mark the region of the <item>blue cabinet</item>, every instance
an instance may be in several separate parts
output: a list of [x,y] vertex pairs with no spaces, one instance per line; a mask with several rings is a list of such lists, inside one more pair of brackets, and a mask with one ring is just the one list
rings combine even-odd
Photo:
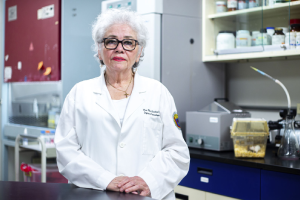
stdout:
[[190,168],[188,173],[186,177],[181,181],[179,185],[218,194],[232,197],[247,200],[260,199],[261,180],[260,173],[260,169],[253,168],[234,165],[211,161],[204,160],[200,159],[191,158]]
[[265,170],[261,170],[261,200],[296,200],[300,199],[300,175],[290,174],[283,173],[279,172]]

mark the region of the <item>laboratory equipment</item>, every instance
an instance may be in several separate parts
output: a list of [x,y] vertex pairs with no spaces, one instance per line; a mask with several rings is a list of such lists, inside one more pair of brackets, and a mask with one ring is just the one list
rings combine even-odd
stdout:
[[[2,104],[2,117],[3,131],[1,144],[3,149],[1,158],[2,172],[2,180],[8,180],[9,168],[13,161],[9,156],[12,147],[18,146],[19,150],[29,149],[41,152],[43,159],[56,157],[56,153],[54,143],[55,127],[59,119],[60,110],[63,104],[65,98],[73,86],[78,82],[96,77],[100,75],[100,69],[98,61],[93,57],[94,53],[92,47],[90,25],[101,11],[101,1],[92,0],[87,3],[80,1],[50,0],[49,1],[29,0],[25,2],[21,0],[10,0],[5,2],[5,12],[10,14],[11,19],[5,18],[5,67],[12,67],[10,68],[4,68],[4,75],[5,82],[2,86],[3,95]],[[45,154],[40,146],[32,141],[42,141],[45,145]],[[68,26],[76,22],[76,26]],[[48,67],[52,67],[50,72]],[[21,42],[19,38],[23,38]]]
[[266,119],[244,118],[245,119],[239,118],[234,118],[232,127],[231,136],[233,140],[234,147],[235,157],[247,157],[260,158],[264,158],[266,150],[267,140],[269,133],[269,128]]
[[287,117],[285,121],[285,128],[283,137],[281,139],[281,143],[277,153],[278,157],[284,160],[298,160],[299,158],[299,144],[298,139],[296,136],[294,126],[295,123],[294,118],[292,114],[288,113]]
[[239,107],[227,101],[220,101],[219,99],[215,99],[215,101],[207,106],[198,111],[190,112],[186,113],[187,120],[186,131],[186,141],[189,147],[219,151],[233,150],[233,143],[230,137],[230,127],[232,123],[233,118],[247,118],[251,117],[250,113],[243,110]]
[[275,79],[269,75],[253,67],[250,67],[253,69],[263,75],[271,79],[277,83],[282,87],[286,94],[288,103],[288,109],[286,118],[284,122],[285,128],[283,137],[281,139],[281,143],[277,153],[278,157],[285,160],[295,160],[299,159],[299,142],[297,137],[296,136],[294,128],[295,124],[294,118],[295,114],[293,116],[293,113],[291,109],[291,103],[290,96],[286,88],[279,80]]

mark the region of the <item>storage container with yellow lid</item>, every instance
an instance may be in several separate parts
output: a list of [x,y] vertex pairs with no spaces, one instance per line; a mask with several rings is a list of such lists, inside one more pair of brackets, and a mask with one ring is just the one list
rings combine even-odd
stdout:
[[265,119],[249,118],[234,118],[231,133],[231,137],[233,140],[234,147],[235,157],[247,157],[264,158],[266,149],[267,139],[269,134],[269,130],[267,122]]

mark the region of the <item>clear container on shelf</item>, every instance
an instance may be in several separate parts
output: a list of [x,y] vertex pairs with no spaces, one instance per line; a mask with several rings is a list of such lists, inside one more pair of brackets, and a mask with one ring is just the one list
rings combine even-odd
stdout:
[[256,39],[257,37],[260,33],[260,31],[252,31],[252,35],[251,39],[252,41],[251,42],[251,46],[256,46]]
[[257,35],[256,42],[256,46],[265,45],[271,45],[271,40],[272,40],[271,36],[267,33],[266,29],[262,28],[260,32],[261,33]]
[[220,31],[217,37],[217,43],[216,41],[217,46],[217,50],[234,49],[235,47],[235,39],[234,32],[232,31]]
[[273,36],[275,32],[275,28],[273,27],[267,27],[266,29],[268,34],[272,37]]
[[227,12],[227,5],[225,1],[216,1],[216,13],[220,13]]
[[248,7],[251,8],[257,7],[257,2],[256,1],[258,0],[249,0],[249,4]]
[[246,0],[238,0],[238,10],[242,10],[247,8],[247,5]]
[[231,133],[231,137],[233,140],[234,147],[235,157],[264,158],[266,150],[267,139],[269,134],[269,130],[267,122],[265,119],[247,118],[234,118]]
[[251,46],[251,39],[250,32],[247,30],[239,30],[238,32],[237,30],[236,43],[236,48],[240,48],[247,47]]

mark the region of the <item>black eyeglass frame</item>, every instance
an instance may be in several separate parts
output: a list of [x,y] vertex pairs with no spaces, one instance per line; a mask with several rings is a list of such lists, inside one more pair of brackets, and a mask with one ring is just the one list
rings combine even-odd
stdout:
[[[124,50],[128,51],[132,51],[135,50],[136,46],[140,44],[139,43],[137,40],[133,39],[127,39],[119,40],[115,38],[103,38],[102,42],[100,43],[104,43],[104,46],[105,48],[110,50],[114,50],[118,47],[119,43],[121,43]],[[133,49],[129,50],[125,49],[123,43],[124,40],[131,40],[136,42],[135,45],[135,47]],[[107,48],[105,44],[105,40],[108,39],[112,39],[117,40],[118,43],[117,44],[115,48]]]

